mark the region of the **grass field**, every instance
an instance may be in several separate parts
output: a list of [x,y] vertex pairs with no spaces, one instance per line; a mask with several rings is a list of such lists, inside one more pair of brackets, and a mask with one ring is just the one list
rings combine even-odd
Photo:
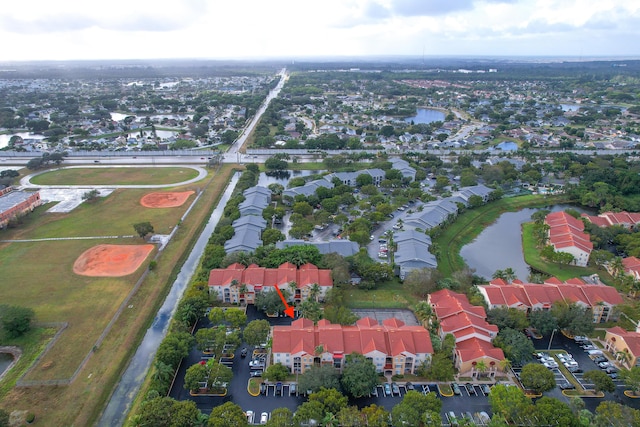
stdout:
[[68,168],[52,170],[33,177],[30,182],[37,185],[165,185],[176,184],[197,177],[198,173],[195,169],[183,167],[89,167],[85,168]]
[[344,288],[344,297],[347,303],[350,308],[361,308],[365,309],[380,308],[406,308],[416,302],[415,298],[411,293],[406,290],[400,282],[396,280],[392,280],[379,285],[377,289],[371,290],[365,290],[354,287]]
[[[100,243],[142,243],[140,237],[131,239],[54,241],[19,243],[4,243],[0,245],[0,263],[3,273],[0,289],[3,303],[23,305],[34,309],[37,321],[69,322],[69,327],[26,379],[68,378],[91,350],[96,340],[151,258],[134,274],[120,278],[91,278],[73,275],[72,263],[83,250]],[[120,315],[100,348],[96,348],[84,369],[70,386],[17,388],[8,391],[7,382],[15,381],[15,377],[4,380],[0,387],[1,406],[6,409],[32,410],[43,425],[93,425],[102,407],[153,317],[178,270],[184,256],[225,186],[232,171],[231,167],[225,166],[211,180],[208,186],[203,182],[179,190],[205,188],[197,207],[181,225],[172,241],[158,260],[158,266],[147,276],[140,289],[130,301],[131,307]],[[132,224],[140,219],[150,220],[162,234],[174,226],[195,195],[183,207],[175,208],[176,214],[165,209],[149,210],[135,203],[144,191],[120,190],[95,204],[84,205],[68,214],[46,214],[42,208],[33,213],[19,229],[0,232],[0,239],[48,237],[65,237],[72,235],[134,234]],[[27,362],[43,346],[52,331],[37,330],[28,337],[30,350],[23,356]],[[146,211],[166,211],[151,218],[140,213]],[[43,334],[42,338],[34,337],[37,333]]]

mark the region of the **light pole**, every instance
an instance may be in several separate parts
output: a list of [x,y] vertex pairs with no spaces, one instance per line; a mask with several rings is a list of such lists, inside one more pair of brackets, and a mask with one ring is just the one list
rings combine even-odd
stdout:
[[548,351],[550,350],[552,343],[553,338],[555,333],[557,329],[553,329],[550,340],[548,346]]

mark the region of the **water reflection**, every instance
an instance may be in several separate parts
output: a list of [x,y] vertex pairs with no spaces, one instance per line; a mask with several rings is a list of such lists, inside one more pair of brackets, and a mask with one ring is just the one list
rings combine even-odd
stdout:
[[[502,270],[511,267],[519,280],[527,281],[531,271],[529,265],[525,262],[522,248],[521,227],[523,223],[531,221],[531,215],[541,208],[527,208],[517,212],[508,212],[501,215],[496,222],[488,227],[472,242],[462,248],[460,254],[469,268],[475,269],[476,274],[487,279],[491,278],[496,270]],[[588,212],[583,208],[571,205],[556,205],[544,208],[553,212],[568,209],[572,209],[582,212]]]
[[0,353],[0,374],[2,374],[9,366],[13,361],[13,357],[11,354],[7,353]]

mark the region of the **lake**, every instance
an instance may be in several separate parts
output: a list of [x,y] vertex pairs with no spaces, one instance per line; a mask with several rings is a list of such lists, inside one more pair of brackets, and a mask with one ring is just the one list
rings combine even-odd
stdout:
[[427,124],[438,121],[444,121],[445,117],[444,113],[438,110],[422,108],[417,110],[416,115],[411,117],[405,118],[404,121],[408,123],[423,124]]
[[260,173],[257,185],[259,186],[266,187],[271,184],[276,183],[283,185],[286,189],[288,183],[290,179],[298,177],[306,177],[312,175],[316,175],[324,173],[326,171],[310,170],[297,170],[293,171],[287,170],[288,171],[269,172],[265,173],[265,172]]
[[45,138],[43,135],[36,134],[32,134],[28,132],[16,132],[18,133],[6,134],[0,134],[0,148],[3,148],[7,146],[12,136],[16,135],[21,137],[26,140],[29,139],[34,139],[41,140]]
[[[531,221],[531,215],[541,208],[527,208],[517,212],[508,212],[501,215],[498,220],[485,229],[475,240],[461,249],[460,255],[469,267],[475,269],[476,274],[489,280],[496,270],[503,270],[509,267],[515,271],[517,278],[526,282],[530,274],[530,269],[524,258],[522,249],[521,224]],[[545,207],[553,212],[571,208],[581,212],[588,212],[582,208],[571,205],[557,205],[550,207]]]

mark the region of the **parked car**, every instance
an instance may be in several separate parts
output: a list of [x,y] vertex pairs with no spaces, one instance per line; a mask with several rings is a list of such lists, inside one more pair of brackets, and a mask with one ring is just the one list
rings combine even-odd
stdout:
[[572,383],[568,382],[563,382],[558,385],[560,389],[564,390],[568,390],[576,388],[575,387]]
[[390,387],[389,383],[385,383],[384,386],[384,390],[385,396],[390,396],[392,394],[391,389],[391,385]]
[[289,391],[290,395],[297,395],[297,384],[293,383],[289,385]]
[[276,384],[276,388],[275,395],[277,396],[281,396],[282,394],[283,384],[281,382],[277,382]]
[[465,386],[465,387],[467,391],[470,395],[476,395],[476,391],[474,385],[470,383],[466,383]]
[[267,424],[269,416],[267,412],[262,412],[261,415],[260,420],[260,424],[262,425]]
[[455,395],[461,395],[461,392],[460,388],[457,383],[452,383],[451,386],[453,391]]
[[554,361],[550,361],[548,362],[544,362],[543,365],[548,368],[550,369],[554,368],[558,368],[558,363]]
[[263,371],[261,370],[253,370],[251,371],[250,372],[250,377],[262,377],[263,373]]
[[605,362],[608,361],[607,357],[603,356],[597,356],[593,358],[593,360],[596,364],[601,362]]
[[394,381],[391,385],[392,389],[393,395],[400,395],[400,390],[398,386]]
[[605,362],[600,362],[598,363],[598,367],[602,369],[606,369],[614,366],[609,362],[607,361]]
[[583,350],[586,351],[595,350],[598,348],[591,344],[588,345],[586,345],[582,346]]
[[482,386],[481,384],[481,389],[484,394],[488,395],[490,392],[490,387],[488,385],[484,384]]
[[263,395],[267,394],[266,393],[266,385],[265,383],[261,383],[260,386],[260,393]]
[[603,356],[603,352],[601,350],[597,349],[592,349],[594,350],[590,350],[586,351],[589,356]]
[[575,342],[580,344],[581,343],[585,342],[590,340],[585,336],[575,336],[574,339]]
[[371,397],[372,396],[378,397],[378,393],[377,386],[375,386],[370,393]]
[[407,390],[408,391],[413,390],[415,389],[414,385],[410,382],[406,382],[405,386]]
[[247,410],[246,413],[247,421],[249,424],[253,424],[254,420],[254,414],[252,410]]
[[611,372],[613,373],[607,373],[608,376],[612,379],[616,379],[618,378],[618,374],[615,372]]

